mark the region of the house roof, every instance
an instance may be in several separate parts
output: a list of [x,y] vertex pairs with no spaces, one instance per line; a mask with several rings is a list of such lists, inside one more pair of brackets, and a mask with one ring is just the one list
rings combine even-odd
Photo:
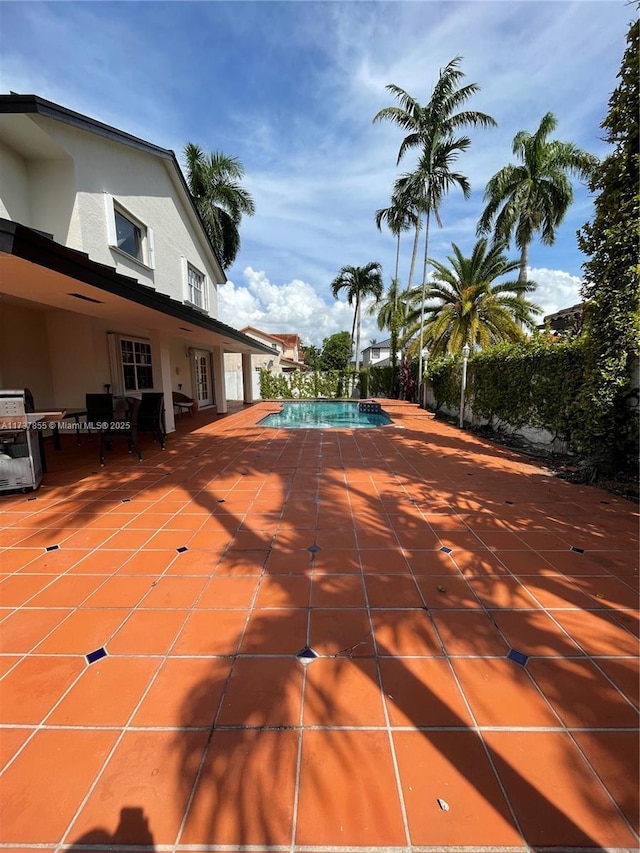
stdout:
[[391,344],[391,339],[386,339],[386,340],[378,342],[367,347],[362,351],[363,353],[373,348],[390,348]]
[[272,333],[271,337],[273,337],[279,340],[287,346],[294,347],[300,345],[300,338],[298,334],[292,333]]
[[[7,263],[10,258],[19,259],[74,280],[88,287],[76,287],[77,293],[64,292],[51,293],[52,306],[71,311],[78,311],[78,299],[85,302],[87,309],[89,303],[104,304],[98,297],[102,292],[174,319],[186,325],[177,327],[187,334],[194,331],[190,325],[223,337],[222,343],[230,350],[278,355],[275,350],[227,325],[156,290],[140,283],[134,278],[120,274],[114,268],[95,262],[86,254],[57,243],[49,236],[15,222],[0,218],[0,281],[3,292],[15,297],[36,298],[35,283],[31,277],[28,295],[21,290],[17,268]],[[16,281],[14,289],[10,290],[11,281]],[[99,309],[95,309],[94,316],[100,316]]]
[[109,125],[33,94],[0,94],[0,114],[34,114],[61,122],[103,137],[111,141],[123,144],[165,160],[183,192],[185,200],[199,227],[204,241],[221,273],[221,279],[225,278],[222,264],[208,235],[179,163],[174,152],[141,139]]
[[543,321],[537,328],[543,330],[548,326],[555,331],[564,331],[577,326],[581,326],[584,314],[584,303],[579,303],[543,317]]
[[250,326],[246,326],[239,330],[243,333],[253,332],[263,337],[268,338],[277,342],[278,343],[282,343],[280,338],[272,334],[263,331],[255,327]]

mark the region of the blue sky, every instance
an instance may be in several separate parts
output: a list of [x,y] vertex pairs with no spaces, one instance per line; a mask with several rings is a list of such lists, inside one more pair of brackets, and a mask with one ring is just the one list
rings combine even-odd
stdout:
[[[433,230],[429,255],[444,261],[454,240],[464,251],[472,248],[486,180],[511,159],[511,142],[518,129],[535,130],[544,112],[553,111],[560,121],[555,135],[601,156],[607,153],[599,126],[616,81],[633,7],[621,2],[510,2],[424,2],[295,2],[151,2],[0,2],[0,90],[40,95],[180,153],[186,140],[239,157],[246,168],[244,183],[256,200],[256,215],[242,222],[242,249],[220,292],[220,318],[239,328],[248,323],[269,331],[298,332],[304,341],[320,345],[323,337],[351,326],[351,308],[331,298],[329,284],[343,265],[381,261],[387,284],[394,269],[395,241],[374,227],[375,210],[388,204],[402,132],[389,124],[371,124],[376,111],[393,102],[384,87],[392,81],[425,103],[441,68],[457,54],[463,57],[461,68],[482,89],[469,106],[492,114],[500,127],[470,132],[472,147],[458,163],[474,189],[469,202],[453,190],[442,206],[443,229]],[[577,301],[583,256],[578,251],[574,232],[592,216],[592,200],[584,187],[576,186],[575,201],[552,247],[531,246],[531,277],[539,283],[536,299],[548,313]],[[363,341],[383,337],[372,318],[364,318]],[[410,251],[409,238],[405,239],[400,275],[406,282]],[[407,172],[414,163],[409,157],[400,169]]]

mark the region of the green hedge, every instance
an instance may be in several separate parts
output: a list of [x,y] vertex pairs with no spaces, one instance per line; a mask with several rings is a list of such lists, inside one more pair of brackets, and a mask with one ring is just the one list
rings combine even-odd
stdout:
[[315,399],[321,397],[332,399],[342,397],[348,392],[353,371],[343,373],[338,371],[318,372],[309,372],[296,371],[289,374],[274,374],[266,369],[260,369],[260,394],[263,399]]
[[[518,428],[526,425],[546,429],[574,446],[579,429],[584,419],[578,403],[581,388],[585,380],[585,339],[557,340],[543,334],[516,344],[501,344],[474,355],[468,361],[466,403],[476,416],[491,424],[496,419]],[[442,406],[455,410],[459,409],[462,363],[461,356],[434,359],[428,364],[427,375],[438,408]]]

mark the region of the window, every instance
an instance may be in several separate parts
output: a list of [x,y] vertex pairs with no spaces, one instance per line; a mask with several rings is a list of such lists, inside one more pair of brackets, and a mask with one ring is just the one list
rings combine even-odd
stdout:
[[374,359],[379,359],[380,357],[380,348],[376,347],[373,347],[371,351],[371,358]]
[[188,301],[194,305],[202,309],[206,308],[205,276],[188,263],[187,281],[188,291]]
[[115,208],[116,238],[116,244],[119,249],[140,261],[143,261],[142,242],[142,229],[118,210]]
[[154,254],[153,231],[130,213],[111,196],[105,192],[105,198],[108,238],[108,242],[112,249],[116,250],[152,269],[155,265]]
[[153,382],[151,346],[148,342],[132,339],[120,338],[121,360],[125,392],[153,389]]

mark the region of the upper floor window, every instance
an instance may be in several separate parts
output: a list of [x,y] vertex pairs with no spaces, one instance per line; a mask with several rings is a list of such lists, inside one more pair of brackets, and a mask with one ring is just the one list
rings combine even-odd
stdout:
[[205,273],[194,266],[183,257],[182,259],[183,271],[183,297],[185,302],[204,311],[208,311],[209,307],[208,284],[209,280]]
[[371,351],[371,358],[374,359],[379,359],[380,357],[380,348],[376,347],[373,347]]
[[154,268],[154,249],[152,229],[137,218],[111,196],[105,192],[108,239],[111,248],[116,249],[149,268]]
[[134,222],[117,209],[114,210],[115,216],[117,247],[122,251],[130,255],[140,261],[144,263],[143,252],[143,240],[142,229]]
[[188,264],[187,282],[188,292],[188,301],[200,308],[206,308],[205,276],[197,270],[190,264]]

